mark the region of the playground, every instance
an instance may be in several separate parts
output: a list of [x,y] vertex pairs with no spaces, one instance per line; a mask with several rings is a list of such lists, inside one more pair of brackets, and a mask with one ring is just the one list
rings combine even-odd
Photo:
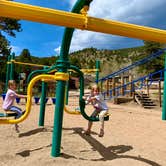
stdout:
[[[117,105],[109,102],[108,103],[111,115],[110,120],[105,122],[105,134],[104,138],[101,138],[97,135],[99,127],[99,123],[94,123],[93,132],[90,137],[81,133],[87,126],[87,121],[80,115],[72,115],[65,113],[63,122],[61,150],[62,155],[57,158],[50,157],[50,154],[52,142],[52,138],[54,106],[49,100],[46,108],[45,125],[44,127],[37,126],[40,106],[32,102],[32,113],[28,116],[27,120],[20,123],[20,133],[16,133],[14,129],[14,125],[0,125],[0,131],[1,135],[0,140],[0,166],[6,166],[10,165],[15,166],[19,165],[26,166],[30,165],[51,166],[58,164],[63,166],[68,165],[109,165],[116,166],[120,165],[127,166],[131,165],[134,166],[165,166],[165,158],[166,152],[165,148],[166,144],[165,124],[161,119],[161,108],[159,107],[152,109],[144,109],[137,104],[132,102],[130,103]],[[20,108],[25,108],[25,104],[20,104]],[[2,97],[0,101],[2,105]]]
[[[96,67],[96,82],[100,83],[103,94],[106,100],[117,96],[126,94],[136,100],[138,104],[134,101],[117,105],[111,100],[107,100],[109,108],[110,114],[102,117],[105,121],[105,133],[104,138],[98,137],[99,121],[101,117],[95,116],[90,116],[90,106],[85,106],[84,94],[86,94],[84,83],[84,73],[76,66],[70,65],[69,54],[69,50],[74,28],[117,35],[146,40],[161,42],[166,43],[166,31],[154,28],[96,18],[87,16],[91,0],[80,0],[76,3],[71,12],[66,12],[13,2],[0,0],[1,11],[0,16],[26,20],[49,24],[57,25],[66,27],[64,32],[59,59],[49,68],[45,65],[43,69],[34,71],[29,74],[27,80],[27,100],[18,104],[25,112],[20,118],[9,117],[11,112],[7,108],[5,113],[2,112],[0,130],[1,135],[0,140],[1,144],[0,157],[0,165],[5,166],[11,165],[14,166],[21,165],[25,166],[30,165],[39,165],[43,166],[60,165],[102,165],[145,166],[149,165],[154,166],[160,166],[165,165],[165,158],[166,152],[165,147],[166,143],[165,124],[162,120],[166,120],[166,100],[165,102],[166,91],[165,87],[166,83],[166,67],[162,70],[134,80],[129,76],[122,75],[121,78],[117,80],[110,75],[99,80],[99,61]],[[141,102],[145,94],[137,91],[145,85],[149,96],[149,87],[156,77],[152,77],[156,74],[160,75],[158,83],[160,105],[150,109],[145,109],[145,107],[141,107]],[[70,110],[66,105],[68,98],[70,101],[68,81],[70,80],[71,69],[79,75],[79,94],[76,95],[78,109]],[[14,60],[14,54],[8,57],[5,93],[8,81],[14,79],[14,64],[22,63]],[[46,102],[47,97],[46,92],[48,83],[52,81],[56,83],[56,102],[54,105],[50,100]],[[33,101],[33,87],[37,81],[41,81],[41,91],[40,106]],[[93,133],[90,136],[83,134],[84,129],[87,127],[87,121],[94,121]],[[142,61],[133,64],[122,70],[130,69],[138,64],[146,62],[147,58]],[[148,60],[159,54],[165,54],[165,49],[154,55],[149,56]],[[14,131],[14,124],[19,124],[19,132]],[[164,79],[164,88],[162,93],[161,89],[161,83]],[[148,98],[143,104],[151,103]],[[161,107],[161,95],[163,95],[163,102]],[[115,87],[118,82],[123,86]],[[127,78],[131,83],[125,83]],[[104,84],[106,91],[101,86]],[[0,105],[2,105],[2,99],[0,99]],[[25,63],[23,65],[34,65]],[[72,114],[66,114],[67,111]]]

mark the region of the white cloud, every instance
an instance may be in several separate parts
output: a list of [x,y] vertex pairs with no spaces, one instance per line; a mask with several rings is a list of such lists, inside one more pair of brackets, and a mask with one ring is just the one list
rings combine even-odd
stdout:
[[14,52],[16,56],[17,55],[21,55],[20,54],[22,50],[22,48],[19,48],[21,47],[11,45],[11,52]]
[[58,56],[59,54],[60,56],[60,51],[61,47],[60,46],[54,49],[54,50]]
[[[166,14],[165,8],[166,4],[166,0],[111,0],[93,0],[90,6],[90,10],[88,14],[93,17],[104,18],[125,22],[141,25],[144,25],[153,27],[162,28],[166,29],[166,25],[164,21],[163,22],[161,21]],[[128,46],[127,42],[129,41],[129,45],[130,47],[135,46],[139,46],[137,45],[142,44],[142,40],[131,39],[125,38],[127,37],[122,37],[110,35],[99,33],[91,32],[87,31],[75,30],[72,41],[70,50],[71,52],[77,50],[82,49],[87,47],[106,48],[119,48],[119,46],[124,47],[124,48]],[[71,0],[69,5],[73,6],[76,1],[77,0]],[[132,46],[132,42],[133,40],[133,44]]]

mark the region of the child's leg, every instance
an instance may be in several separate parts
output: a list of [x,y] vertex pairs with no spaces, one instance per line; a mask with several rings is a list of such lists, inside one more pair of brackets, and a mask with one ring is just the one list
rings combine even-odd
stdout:
[[21,132],[19,130],[19,125],[17,124],[15,124],[15,129],[17,133]]
[[[90,134],[93,123],[94,122],[90,121],[88,123],[88,127],[85,132],[85,134]],[[96,110],[94,110],[94,111],[91,115],[90,117],[96,117],[97,116],[99,112]]]
[[11,106],[9,110],[17,113],[16,119],[20,118],[22,114],[22,111],[19,107],[13,106],[12,107]]
[[93,123],[94,122],[88,121],[88,127],[85,131],[85,134],[89,135],[90,134]]
[[102,110],[99,114],[99,119],[101,123],[100,133],[99,135],[101,138],[104,134],[104,118],[108,111],[106,110]]
[[[20,118],[22,115],[23,114],[21,109],[19,107],[13,106],[12,107],[11,106],[9,110],[17,113],[17,116],[14,118],[16,119]],[[17,124],[15,124],[15,129],[18,134],[19,132],[19,125]]]

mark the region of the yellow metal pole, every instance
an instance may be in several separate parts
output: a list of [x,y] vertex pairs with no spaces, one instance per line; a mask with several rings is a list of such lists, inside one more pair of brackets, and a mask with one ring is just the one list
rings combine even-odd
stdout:
[[98,69],[79,69],[84,73],[93,73],[99,71]]
[[13,60],[11,60],[10,64],[12,62],[16,64],[24,65],[31,66],[40,67],[44,67],[45,66],[49,67],[51,66],[37,64],[29,63],[25,62],[21,62]]
[[78,14],[57,10],[46,8],[19,3],[17,2],[13,2],[4,0],[0,0],[0,16],[13,18],[18,19],[22,19],[37,22],[62,26],[68,27],[72,28],[83,29],[91,31],[106,33],[111,34],[123,36],[145,40],[153,41],[166,43],[166,30],[156,29],[158,28],[153,28],[126,23],[115,21],[97,18],[87,16],[82,14]]
[[80,115],[81,115],[81,112],[74,110],[69,109],[67,106],[64,106],[64,111],[69,114]]
[[27,99],[26,110],[25,112],[20,118],[16,119],[10,119],[6,118],[0,119],[0,124],[14,124],[19,123],[23,121],[27,118],[30,113],[32,102],[32,91],[34,84],[38,81],[43,79],[50,80],[50,81],[53,80],[60,80],[65,81],[69,80],[69,76],[68,73],[56,72],[55,75],[42,74],[34,77],[33,79],[32,77],[32,79],[28,85],[27,95]]
[[22,19],[31,21],[44,23],[49,24],[64,26],[72,27],[74,28],[73,21],[76,20],[76,21],[74,24],[78,23],[79,28],[83,28],[84,21],[84,17],[85,16],[72,13],[62,11],[46,8],[35,6],[24,4],[16,2],[8,1],[4,0],[0,0],[0,16],[7,17],[15,18],[18,19]]

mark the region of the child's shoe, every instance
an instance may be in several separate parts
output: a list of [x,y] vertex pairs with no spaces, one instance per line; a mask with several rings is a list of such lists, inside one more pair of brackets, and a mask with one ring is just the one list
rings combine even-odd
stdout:
[[25,109],[23,112],[22,110],[22,116],[26,111]]
[[17,124],[15,124],[15,129],[17,133],[21,132],[19,130],[19,125]]
[[102,129],[100,129],[100,134],[97,136],[102,137],[104,136],[104,130]]
[[91,132],[89,130],[85,130],[83,133],[86,135],[90,135]]

